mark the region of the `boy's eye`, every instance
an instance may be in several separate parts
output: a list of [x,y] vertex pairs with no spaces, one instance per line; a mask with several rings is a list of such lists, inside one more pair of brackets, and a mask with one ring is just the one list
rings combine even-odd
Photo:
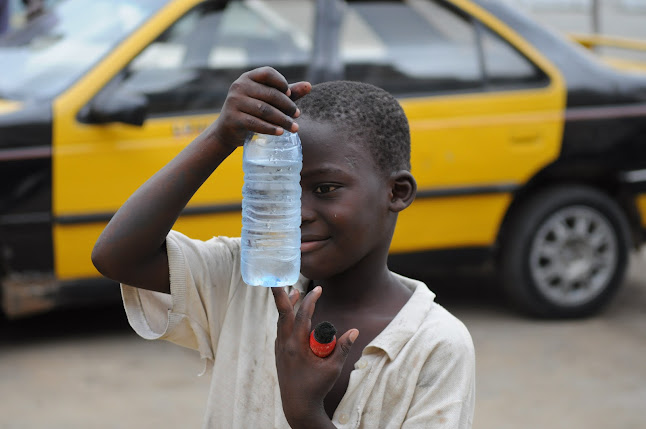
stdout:
[[315,188],[314,193],[321,194],[323,194],[331,192],[336,190],[338,186],[332,185],[320,185]]

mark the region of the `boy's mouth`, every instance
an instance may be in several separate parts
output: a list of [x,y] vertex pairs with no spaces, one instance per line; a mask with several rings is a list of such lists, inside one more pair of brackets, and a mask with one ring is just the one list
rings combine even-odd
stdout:
[[301,253],[305,253],[320,249],[322,247],[327,243],[329,237],[315,236],[310,236],[304,235],[301,239]]

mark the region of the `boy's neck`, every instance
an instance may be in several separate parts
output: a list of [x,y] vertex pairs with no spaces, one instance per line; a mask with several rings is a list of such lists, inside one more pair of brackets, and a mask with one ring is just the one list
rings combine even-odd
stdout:
[[[404,286],[392,275],[387,266],[385,257],[381,264],[360,264],[345,272],[325,280],[314,280],[311,286],[321,285],[324,291],[319,299],[317,306],[327,307],[329,309],[333,308],[337,310],[347,311],[366,310],[371,308],[383,306],[389,297],[401,291]],[[366,265],[365,269],[360,265]]]

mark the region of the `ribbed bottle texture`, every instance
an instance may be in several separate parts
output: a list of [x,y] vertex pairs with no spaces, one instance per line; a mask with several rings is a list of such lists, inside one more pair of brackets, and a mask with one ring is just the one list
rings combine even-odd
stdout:
[[245,142],[243,152],[243,162],[244,178],[242,207],[241,260],[241,270],[243,279],[248,285],[269,287],[293,285],[298,281],[300,270],[300,251],[301,197],[300,174],[302,167],[302,149],[298,134],[285,131],[279,136],[255,134]]

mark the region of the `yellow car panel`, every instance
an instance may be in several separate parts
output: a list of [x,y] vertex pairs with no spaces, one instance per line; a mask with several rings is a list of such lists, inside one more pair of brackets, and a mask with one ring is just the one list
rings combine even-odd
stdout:
[[[428,250],[430,242],[434,248],[452,248],[488,245],[495,241],[500,223],[511,201],[511,193],[474,196],[437,198],[433,199],[420,199],[399,215],[397,226],[391,249],[392,253]],[[473,210],[477,210],[478,216],[474,221]]]

